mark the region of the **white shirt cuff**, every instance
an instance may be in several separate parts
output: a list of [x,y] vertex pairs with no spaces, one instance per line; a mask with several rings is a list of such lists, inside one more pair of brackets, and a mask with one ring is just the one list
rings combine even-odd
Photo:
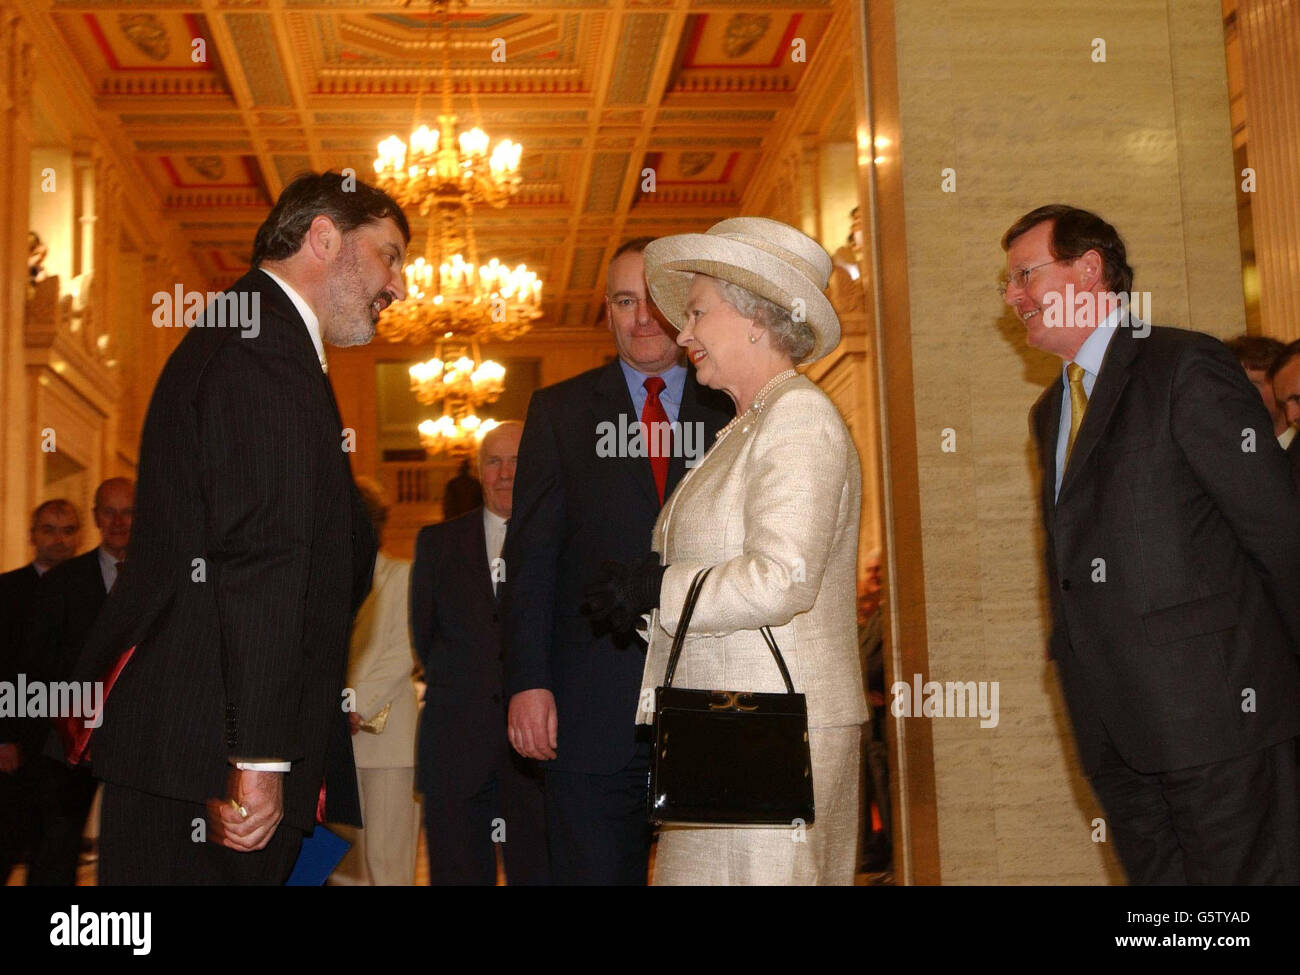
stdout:
[[233,763],[236,769],[245,770],[286,773],[291,771],[291,762],[285,761],[247,762],[234,761]]

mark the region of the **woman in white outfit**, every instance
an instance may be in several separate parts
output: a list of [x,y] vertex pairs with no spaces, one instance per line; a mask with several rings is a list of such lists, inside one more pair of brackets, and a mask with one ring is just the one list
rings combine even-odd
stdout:
[[611,595],[626,615],[653,607],[638,722],[651,721],[655,687],[662,685],[671,643],[688,588],[697,571],[711,567],[689,626],[673,687],[784,693],[785,685],[759,629],[770,625],[798,692],[806,695],[816,816],[814,825],[800,829],[665,826],[660,833],[653,879],[656,884],[852,884],[859,823],[860,739],[867,712],[857,652],[855,596],[861,486],[858,455],[841,416],[822,391],[793,368],[828,354],[841,338],[838,317],[823,294],[831,269],[831,259],[816,242],[784,223],[758,218],[735,218],[718,223],[706,233],[663,237],[645,248],[647,282],[654,301],[674,326],[701,383],[730,394],[738,414],[667,500],[654,529],[653,550],[663,558],[617,572]]
[[[346,686],[355,692],[354,708],[349,714],[364,830],[332,823],[331,827],[353,844],[329,880],[333,885],[413,885],[421,807],[415,793],[415,737],[418,714],[417,692],[412,677],[415,661],[408,624],[411,563],[378,553],[376,558],[372,589],[356,615],[351,637]],[[389,509],[377,484],[358,477],[357,485],[381,543]]]

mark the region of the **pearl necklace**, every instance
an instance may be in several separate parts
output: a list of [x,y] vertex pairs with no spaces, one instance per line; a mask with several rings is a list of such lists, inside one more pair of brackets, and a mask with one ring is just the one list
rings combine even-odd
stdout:
[[764,410],[766,398],[779,386],[786,381],[798,375],[797,369],[790,368],[779,373],[770,379],[756,394],[749,408],[743,413],[738,415],[718,432],[714,441],[720,441],[734,427],[752,414],[759,415]]

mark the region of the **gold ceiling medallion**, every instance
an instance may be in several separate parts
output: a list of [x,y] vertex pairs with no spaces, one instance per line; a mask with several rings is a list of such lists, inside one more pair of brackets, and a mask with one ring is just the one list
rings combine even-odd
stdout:
[[117,18],[119,26],[126,37],[142,52],[151,59],[157,61],[164,61],[170,53],[170,42],[163,23],[152,13],[132,14],[120,13]]
[[742,57],[766,34],[771,22],[771,15],[736,13],[726,23],[724,38],[724,50],[729,57]]
[[708,151],[693,151],[681,153],[679,164],[682,174],[687,177],[693,177],[699,174],[711,164],[716,157],[716,153]]
[[221,179],[225,174],[225,162],[220,156],[212,155],[204,155],[200,156],[185,156],[185,162],[206,179],[214,181]]

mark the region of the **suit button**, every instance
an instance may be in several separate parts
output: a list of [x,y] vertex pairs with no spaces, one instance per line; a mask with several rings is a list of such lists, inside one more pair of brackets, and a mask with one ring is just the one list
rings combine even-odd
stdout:
[[493,694],[491,698],[492,703],[501,703],[501,694]]
[[1069,579],[1062,579],[1060,582],[1060,587],[1062,591],[1070,591],[1071,587],[1071,583]]

